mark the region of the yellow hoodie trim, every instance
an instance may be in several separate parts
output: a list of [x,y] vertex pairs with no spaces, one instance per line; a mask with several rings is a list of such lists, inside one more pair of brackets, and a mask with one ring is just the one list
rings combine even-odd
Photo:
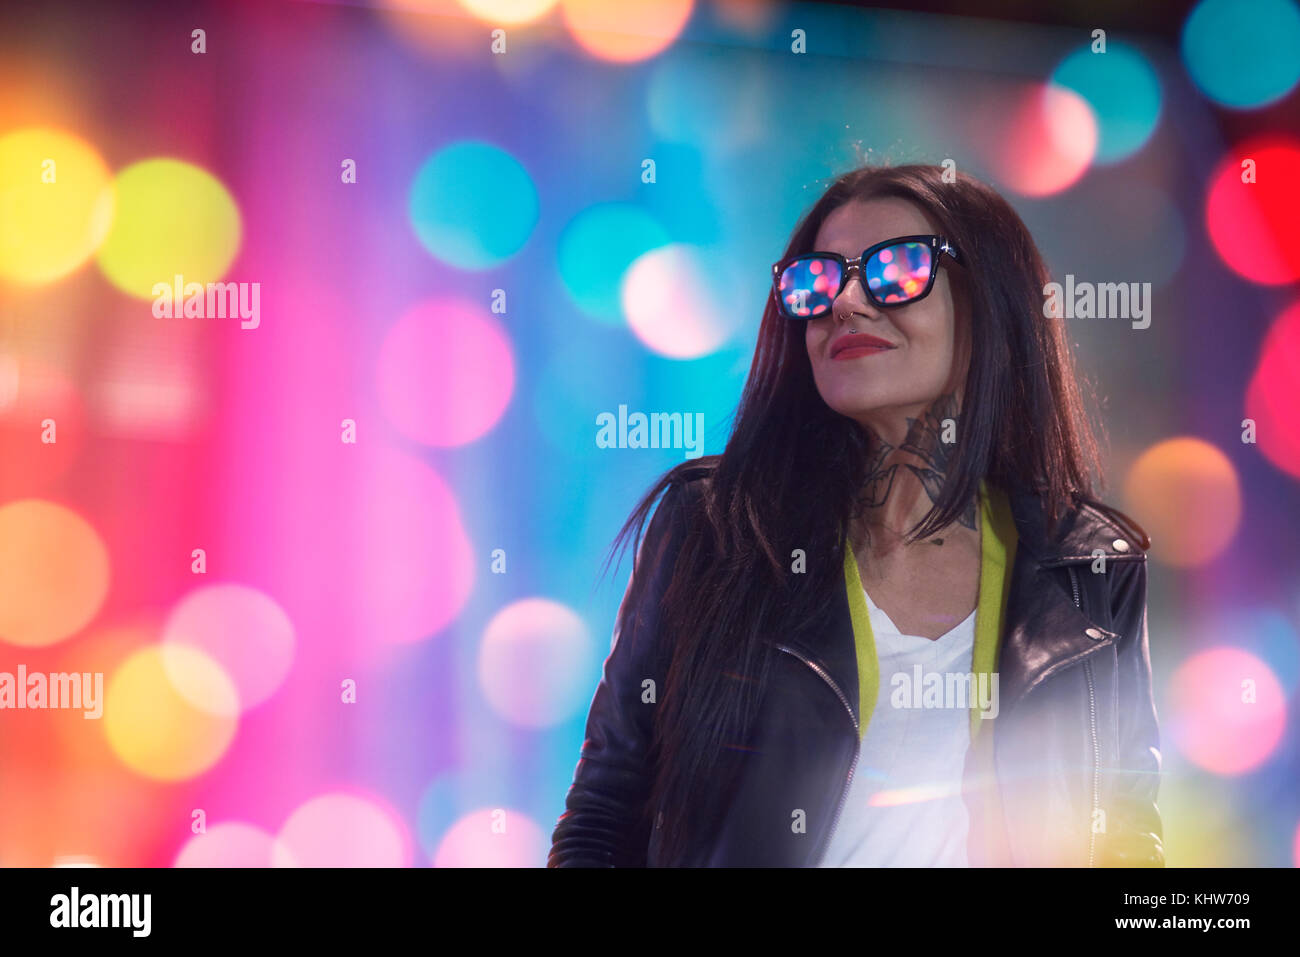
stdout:
[[[991,682],[997,664],[1011,578],[1009,571],[1014,564],[1017,535],[1007,495],[1001,489],[981,483],[979,506],[981,518],[981,564],[971,670],[974,677],[971,712],[971,733],[973,742],[988,719],[980,717],[978,694],[979,681]],[[859,685],[859,738],[864,738],[875,707],[879,690],[878,658],[865,595],[852,545],[846,541],[844,566],[846,589],[857,654]]]

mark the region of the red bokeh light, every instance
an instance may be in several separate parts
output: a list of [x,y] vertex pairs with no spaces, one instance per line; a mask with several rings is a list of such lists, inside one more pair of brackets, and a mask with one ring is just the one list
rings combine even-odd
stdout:
[[1300,301],[1285,311],[1274,323],[1264,341],[1257,366],[1248,387],[1245,400],[1245,415],[1256,422],[1256,441],[1261,451],[1273,464],[1292,475],[1300,477]]
[[[1300,278],[1300,244],[1294,241],[1295,224],[1300,211],[1300,143],[1275,137],[1250,141],[1235,147],[1216,169],[1212,177],[1207,199],[1206,218],[1208,232],[1218,254],[1229,267],[1247,279],[1264,284],[1283,284]],[[1243,164],[1246,159],[1254,161],[1255,183],[1243,183]]]
[[971,130],[977,141],[983,143],[998,177],[1008,187],[1021,195],[1039,197],[1058,193],[1075,184],[1086,172],[1095,156],[1098,140],[1097,122],[1089,103],[1072,90],[1052,84],[1040,84],[1022,90],[976,112],[978,129]]

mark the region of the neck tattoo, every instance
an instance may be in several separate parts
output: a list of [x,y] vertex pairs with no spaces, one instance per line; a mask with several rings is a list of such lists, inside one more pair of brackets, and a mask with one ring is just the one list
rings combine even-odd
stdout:
[[[931,503],[937,502],[949,469],[954,445],[942,441],[945,420],[958,421],[958,408],[955,394],[949,393],[939,397],[920,418],[907,418],[908,431],[901,445],[895,447],[870,430],[871,452],[859,504],[866,509],[878,508],[884,505],[892,491],[898,470],[904,468],[917,478]],[[976,528],[976,507],[973,499],[958,518],[961,525],[972,530]],[[924,540],[926,544],[942,546],[945,541],[941,536]],[[899,461],[900,453],[915,461]],[[870,530],[864,522],[863,530],[870,540]],[[895,532],[900,539],[904,534]]]

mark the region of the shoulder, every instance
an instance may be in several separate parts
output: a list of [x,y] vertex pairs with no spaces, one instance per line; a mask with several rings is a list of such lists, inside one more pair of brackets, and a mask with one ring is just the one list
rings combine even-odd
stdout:
[[1008,494],[1020,542],[1045,564],[1054,565],[1091,560],[1100,554],[1109,559],[1125,561],[1144,561],[1151,539],[1136,520],[1117,508],[1091,496],[1075,495],[1070,503],[1061,510],[1055,523],[1049,523],[1045,499],[1039,491],[1018,489]]
[[1150,546],[1149,535],[1135,519],[1119,509],[1094,498],[1084,497],[1076,505],[1078,527],[1088,536],[1085,554],[1095,557],[1099,554],[1105,554],[1104,575],[1084,576],[1090,579],[1099,579],[1105,583],[1111,615],[1109,626],[1121,635],[1136,636],[1145,616],[1147,584],[1147,552]]
[[715,455],[682,463],[660,476],[628,523],[641,524],[638,515],[644,516],[653,508],[636,550],[638,566],[648,558],[655,566],[672,564],[688,530],[703,518],[708,505],[713,476],[719,457]]
[[660,481],[667,484],[654,518],[658,520],[662,517],[676,524],[686,524],[708,507],[713,486],[713,478],[720,460],[720,455],[711,455],[680,464],[667,472]]
[[1151,545],[1149,536],[1145,530],[1133,517],[1113,506],[1091,497],[1080,497],[1076,508],[1080,513],[1080,523],[1099,543],[1119,551],[1145,556]]

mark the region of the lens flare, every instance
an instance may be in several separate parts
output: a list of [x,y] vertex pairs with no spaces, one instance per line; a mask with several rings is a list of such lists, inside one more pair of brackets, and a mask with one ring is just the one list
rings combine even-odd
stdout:
[[[1249,816],[1241,815],[1229,789],[1233,779],[1214,779],[1202,774],[1165,774],[1160,783],[1158,805],[1165,839],[1166,863],[1167,867],[1235,867],[1258,866],[1262,864],[1260,849],[1253,847]],[[1161,710],[1162,725],[1166,720],[1166,710]]]

